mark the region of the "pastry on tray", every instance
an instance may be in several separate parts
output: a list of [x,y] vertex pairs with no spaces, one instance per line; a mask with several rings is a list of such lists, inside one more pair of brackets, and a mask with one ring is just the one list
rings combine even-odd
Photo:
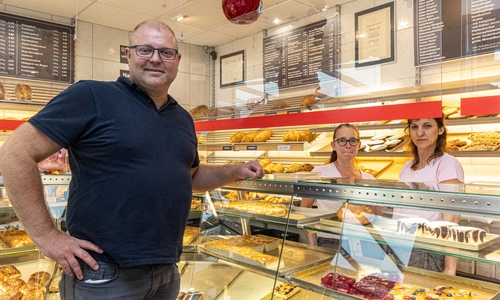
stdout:
[[281,283],[275,287],[272,294],[280,299],[289,299],[299,292],[300,292],[301,289],[299,287],[292,285],[288,283]]
[[27,234],[25,230],[13,229],[11,229],[7,231],[0,231],[0,237],[9,247],[13,248],[27,246],[31,246],[35,244]]

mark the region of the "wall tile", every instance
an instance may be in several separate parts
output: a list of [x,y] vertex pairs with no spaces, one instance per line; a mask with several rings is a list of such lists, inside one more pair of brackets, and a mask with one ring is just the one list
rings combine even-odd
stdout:
[[178,45],[179,49],[178,47],[179,52],[182,54],[181,60],[179,66],[179,72],[189,73],[190,57],[190,46],[187,44],[183,43],[179,43]]
[[92,61],[93,68],[92,77],[94,80],[111,81],[115,81],[119,76],[119,70],[123,68],[123,65],[117,62],[110,61],[99,59],[94,58]]
[[189,95],[191,87],[190,84],[189,75],[190,74],[186,73],[179,72],[175,80],[170,87],[169,92],[170,95],[172,96],[185,108],[189,106]]
[[77,38],[75,42],[75,53],[79,56],[92,57],[93,53],[93,27],[91,23],[86,22],[78,21],[77,30]]
[[210,106],[210,99],[209,86],[210,84],[208,76],[204,76],[192,74],[190,76],[189,103],[192,108],[199,105],[205,105]]
[[95,58],[102,59],[119,62],[120,60],[120,45],[128,45],[128,32],[124,30],[120,30],[104,26],[93,24],[93,57]]
[[77,56],[75,58],[75,82],[79,81],[80,80],[87,80],[94,79],[93,76],[93,60],[91,57]]

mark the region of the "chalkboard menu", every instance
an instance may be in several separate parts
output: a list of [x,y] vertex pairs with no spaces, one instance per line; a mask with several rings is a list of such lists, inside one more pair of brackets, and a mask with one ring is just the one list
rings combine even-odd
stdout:
[[422,65],[493,52],[500,49],[500,1],[496,0],[414,0],[415,60],[415,65]]
[[4,13],[0,13],[0,76],[16,77],[20,78],[36,80],[44,80],[70,83],[74,83],[74,43],[73,39],[74,29],[73,27],[22,17],[12,15]]
[[308,84],[318,82],[318,71],[336,77],[335,70],[338,63],[339,44],[338,39],[338,16],[323,20],[277,35],[266,37],[263,42],[263,62],[265,86],[266,92],[272,89],[290,87]]

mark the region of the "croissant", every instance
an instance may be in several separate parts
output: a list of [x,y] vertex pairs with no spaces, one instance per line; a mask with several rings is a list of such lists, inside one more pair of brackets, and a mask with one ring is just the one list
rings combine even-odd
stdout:
[[273,173],[273,169],[275,166],[275,164],[271,163],[269,164],[265,167],[264,168],[265,173],[267,174],[271,174]]
[[273,134],[274,133],[270,130],[265,130],[258,132],[258,133],[253,140],[253,142],[264,142],[268,140]]
[[298,136],[299,132],[292,130],[288,130],[284,135],[282,139],[284,142],[291,141],[296,141]]
[[248,142],[253,142],[255,137],[260,133],[257,131],[252,131],[254,132],[250,132],[246,134],[246,135],[242,137],[241,142],[245,143]]
[[301,167],[301,170],[304,171],[310,172],[311,171],[315,168],[314,167],[312,164],[305,163],[307,164],[303,164]]
[[229,143],[236,143],[241,142],[241,139],[247,134],[244,132],[237,132],[231,136],[229,140]]
[[285,173],[293,173],[298,172],[302,170],[302,164],[294,163],[292,164],[288,167],[286,168]]
[[261,159],[258,161],[259,163],[262,167],[263,168],[264,168],[270,164],[271,164],[271,160],[266,158],[265,159]]
[[284,167],[282,164],[279,163],[275,165],[272,169],[272,173],[283,173],[285,168]]

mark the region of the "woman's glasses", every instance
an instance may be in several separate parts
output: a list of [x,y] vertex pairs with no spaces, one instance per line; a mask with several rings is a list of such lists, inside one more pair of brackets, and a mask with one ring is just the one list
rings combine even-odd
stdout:
[[347,143],[348,141],[351,146],[357,146],[360,140],[355,138],[348,139],[342,138],[338,138],[340,139],[335,139],[334,142],[336,142],[341,146],[345,146]]

